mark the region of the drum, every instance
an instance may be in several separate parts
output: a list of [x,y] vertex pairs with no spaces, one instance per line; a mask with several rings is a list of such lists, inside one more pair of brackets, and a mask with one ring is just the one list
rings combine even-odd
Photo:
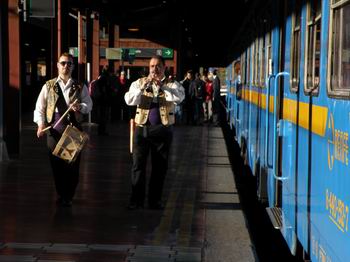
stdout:
[[88,140],[88,136],[86,133],[79,130],[75,127],[71,125],[68,125],[63,133],[52,154],[68,162],[69,163],[74,162],[81,151]]

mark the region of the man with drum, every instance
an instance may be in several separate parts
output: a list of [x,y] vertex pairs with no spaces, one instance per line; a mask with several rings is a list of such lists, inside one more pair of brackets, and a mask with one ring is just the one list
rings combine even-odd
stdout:
[[[55,182],[56,191],[58,195],[57,205],[67,207],[71,206],[79,178],[79,173],[80,155],[72,162],[68,162],[52,154],[67,125],[72,125],[81,130],[80,122],[82,118],[82,114],[88,114],[92,108],[92,101],[90,97],[86,86],[80,84],[71,77],[74,67],[73,60],[73,56],[68,53],[63,53],[59,58],[57,63],[58,73],[58,77],[47,81],[42,88],[37,100],[34,115],[34,122],[38,124],[37,133],[38,138],[43,136],[47,129],[47,143],[49,151],[49,156]],[[64,113],[68,110],[68,114]]]

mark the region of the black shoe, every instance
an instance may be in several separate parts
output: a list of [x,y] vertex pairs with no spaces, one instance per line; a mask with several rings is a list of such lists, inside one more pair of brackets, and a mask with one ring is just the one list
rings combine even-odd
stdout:
[[149,208],[155,210],[163,210],[164,208],[164,204],[163,206],[162,202],[159,201],[155,203],[149,203]]

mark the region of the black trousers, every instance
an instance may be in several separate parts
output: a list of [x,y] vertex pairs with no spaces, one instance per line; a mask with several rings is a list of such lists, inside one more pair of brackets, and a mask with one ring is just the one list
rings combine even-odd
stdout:
[[49,157],[52,170],[54,178],[57,195],[63,199],[68,200],[72,200],[74,196],[79,180],[80,153],[76,160],[72,163],[68,163],[61,159],[51,154],[53,151],[61,136],[62,135],[52,129],[47,136],[47,144],[49,151]]
[[149,181],[148,194],[148,203],[151,205],[161,201],[163,186],[168,166],[168,159],[169,151],[172,139],[172,127],[167,127],[160,124],[159,125],[140,127],[136,127],[134,136],[133,147],[132,183],[132,192],[130,202],[143,206],[146,193],[146,169],[149,152],[151,153],[151,159],[152,167],[151,176]]

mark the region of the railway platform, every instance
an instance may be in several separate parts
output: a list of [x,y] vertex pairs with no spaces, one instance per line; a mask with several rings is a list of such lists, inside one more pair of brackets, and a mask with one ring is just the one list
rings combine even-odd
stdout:
[[147,208],[136,210],[127,210],[127,206],[130,192],[130,176],[131,160],[129,152],[129,132],[127,123],[119,122],[109,126],[109,136],[97,136],[96,126],[89,124],[84,126],[91,139],[82,154],[79,185],[72,207],[57,207],[55,191],[46,149],[46,139],[36,139],[36,127],[29,121],[24,121],[21,136],[21,154],[18,159],[0,162],[0,261],[35,262],[74,261],[78,262],[161,261],[211,262],[244,261],[259,261],[246,216],[244,214],[222,128],[207,126],[175,126],[168,173],[165,183],[163,197],[165,205],[164,210],[152,210]]

